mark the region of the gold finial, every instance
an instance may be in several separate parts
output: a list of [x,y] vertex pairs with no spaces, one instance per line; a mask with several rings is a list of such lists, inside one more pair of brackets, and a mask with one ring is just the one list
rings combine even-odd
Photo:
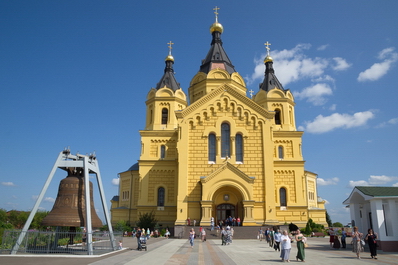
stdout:
[[270,55],[270,50],[269,46],[272,44],[267,41],[267,42],[263,44],[266,46],[267,54],[266,58],[264,59],[264,63],[272,61],[270,62],[274,61],[273,60],[271,56]]
[[212,9],[216,11],[214,12],[215,16],[215,22],[211,25],[210,29],[210,33],[214,33],[212,32],[217,31],[221,33],[223,32],[223,26],[219,23],[218,22],[218,13],[219,15],[218,10],[221,9],[216,6],[216,7]]
[[212,9],[216,11],[214,13],[215,15],[216,24],[218,21],[218,10],[221,9],[216,6],[216,7]]
[[166,62],[167,60],[171,61],[174,61],[174,59],[171,53],[172,47],[173,44],[175,44],[171,41],[168,43],[166,44],[168,44],[169,52],[168,56],[166,58]]

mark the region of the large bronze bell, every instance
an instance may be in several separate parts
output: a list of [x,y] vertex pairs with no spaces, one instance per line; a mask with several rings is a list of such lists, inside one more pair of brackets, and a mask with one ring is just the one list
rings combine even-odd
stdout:
[[[42,221],[42,225],[47,226],[51,226],[82,227],[86,226],[86,208],[85,195],[84,172],[82,168],[69,168],[67,177],[61,180],[59,187],[57,198],[51,211]],[[94,207],[93,198],[93,185],[90,180],[90,199],[92,228],[98,228],[102,226],[102,222],[97,215]]]

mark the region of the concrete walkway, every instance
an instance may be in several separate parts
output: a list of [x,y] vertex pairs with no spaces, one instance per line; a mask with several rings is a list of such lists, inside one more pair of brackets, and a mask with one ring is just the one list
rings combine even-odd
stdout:
[[[125,249],[112,254],[100,257],[81,256],[53,256],[49,257],[37,256],[0,256],[0,264],[54,264],[59,265],[68,264],[81,265],[79,264],[104,265],[141,264],[145,265],[150,264],[158,265],[165,264],[169,265],[184,264],[263,264],[281,264],[280,253],[276,252],[263,241],[254,240],[234,240],[232,244],[225,246],[221,246],[221,240],[210,239],[205,242],[196,239],[193,248],[191,248],[187,239],[148,239],[147,251],[136,251],[137,245],[135,238],[124,238],[123,244]],[[306,260],[305,264],[351,264],[398,264],[398,253],[378,253],[378,260],[371,259],[369,252],[363,252],[361,260],[356,259],[349,244],[347,249],[339,250],[333,250],[329,248],[328,238],[310,238],[308,242],[309,246],[306,250]],[[297,250],[293,242],[290,258],[292,263],[298,263],[295,258]]]

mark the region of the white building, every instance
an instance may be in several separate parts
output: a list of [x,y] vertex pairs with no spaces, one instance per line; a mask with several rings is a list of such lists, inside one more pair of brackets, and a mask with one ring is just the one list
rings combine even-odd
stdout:
[[378,234],[379,248],[381,250],[391,252],[398,252],[398,246],[398,187],[386,187],[364,186],[356,186],[353,190],[350,195],[343,203],[349,205],[352,225],[358,227],[359,231],[366,235],[368,229],[372,228],[374,232]]

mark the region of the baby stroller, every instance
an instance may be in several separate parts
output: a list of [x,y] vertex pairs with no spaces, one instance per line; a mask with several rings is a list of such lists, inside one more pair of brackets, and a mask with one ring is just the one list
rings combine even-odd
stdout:
[[141,236],[140,239],[140,246],[139,250],[142,251],[144,248],[146,252],[147,250],[147,238],[145,236]]

